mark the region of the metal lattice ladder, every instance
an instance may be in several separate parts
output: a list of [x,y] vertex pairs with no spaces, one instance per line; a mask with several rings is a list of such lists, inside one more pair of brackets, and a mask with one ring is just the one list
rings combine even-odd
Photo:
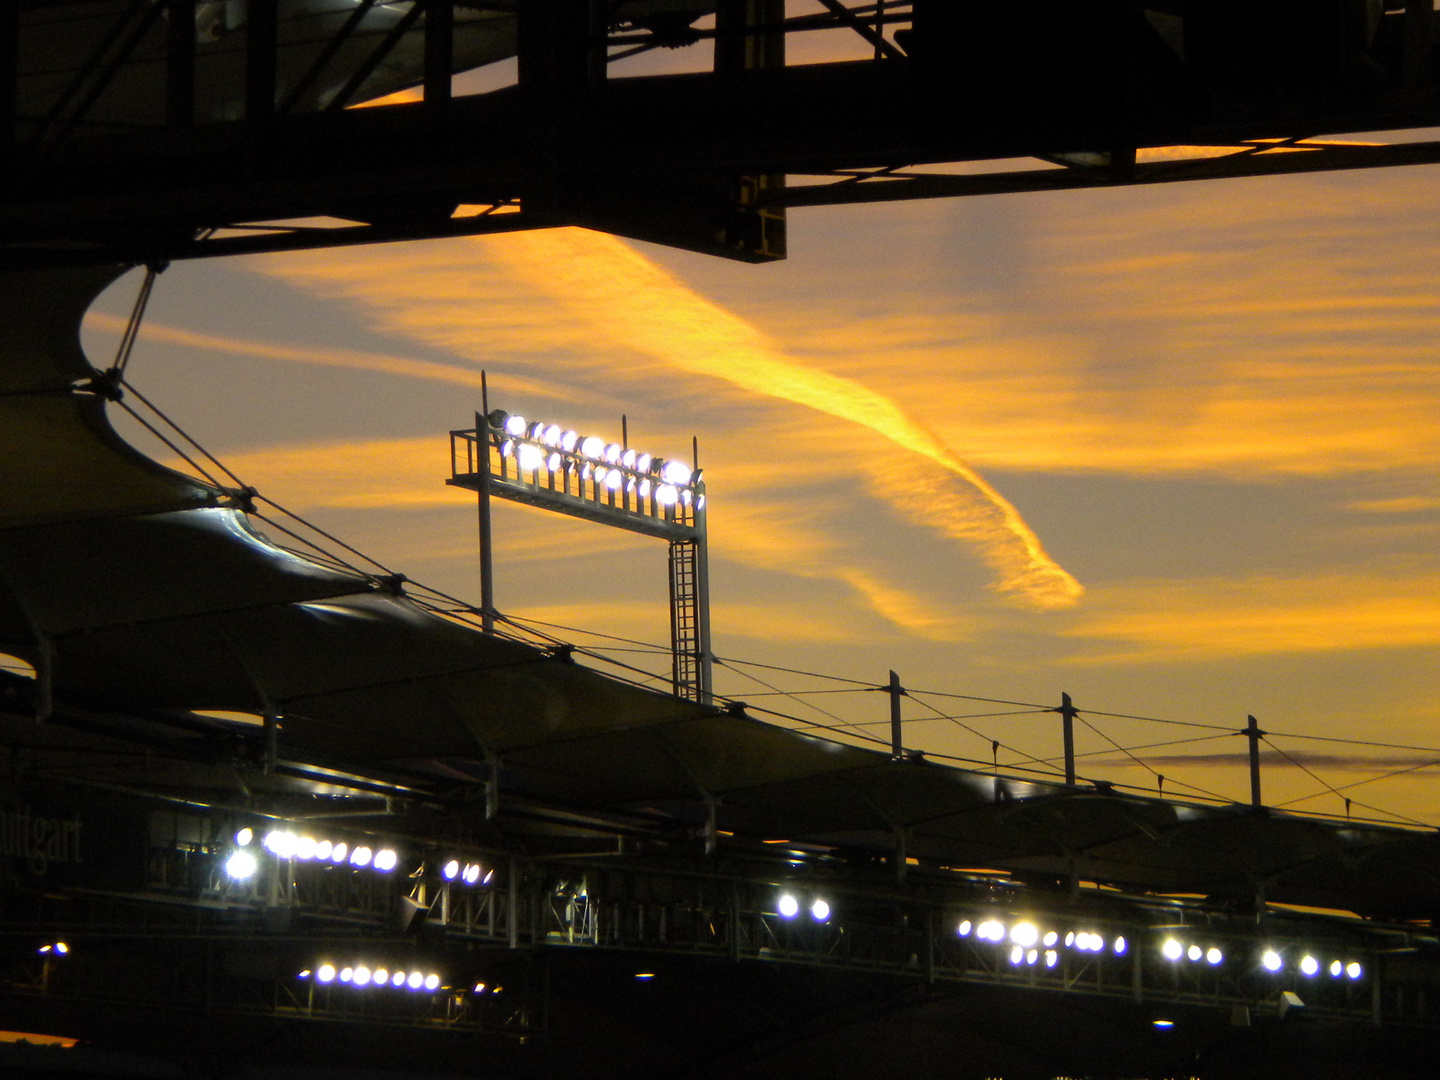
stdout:
[[676,696],[700,701],[703,695],[702,678],[703,643],[701,639],[699,581],[699,542],[692,540],[671,540],[669,546],[669,576],[671,613],[673,690]]

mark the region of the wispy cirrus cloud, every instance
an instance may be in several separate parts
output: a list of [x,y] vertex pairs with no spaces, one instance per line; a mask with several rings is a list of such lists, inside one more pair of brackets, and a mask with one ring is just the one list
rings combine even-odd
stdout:
[[[471,356],[481,355],[498,327],[476,309],[500,281],[512,303],[498,333],[529,332],[532,346],[553,348],[557,338],[580,345],[605,338],[646,359],[654,370],[711,379],[728,385],[750,399],[789,402],[859,426],[917,457],[910,486],[923,486],[932,503],[923,521],[976,550],[995,573],[997,588],[1029,606],[1048,608],[1072,605],[1084,591],[1078,582],[1052,559],[1017,510],[992,486],[895,401],[862,382],[792,358],[752,324],[707,299],[649,259],[614,238],[576,229],[508,236],[502,245],[479,240],[449,248],[450,257],[396,255],[384,261],[382,274],[367,256],[303,263],[271,263],[271,270],[306,288],[335,292],[362,303],[383,327]],[[876,485],[885,498],[896,488]],[[930,476],[917,478],[923,466]]]

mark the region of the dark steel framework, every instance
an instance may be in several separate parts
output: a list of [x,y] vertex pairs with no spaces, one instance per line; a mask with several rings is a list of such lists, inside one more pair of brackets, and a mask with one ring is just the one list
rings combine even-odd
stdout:
[[[1167,0],[1140,7],[1118,0],[975,5],[923,0],[853,4],[824,0],[817,12],[787,17],[783,0],[652,3],[641,14],[606,0],[498,0],[485,6],[442,0],[360,0],[297,56],[283,30],[300,0],[249,0],[244,23],[225,39],[236,85],[227,119],[196,104],[216,56],[191,32],[198,0],[33,0],[0,5],[0,261],[13,265],[95,260],[146,261],[575,225],[746,260],[783,258],[787,208],[1390,166],[1440,161],[1440,140],[1393,136],[1440,123],[1435,85],[1434,14],[1429,0],[1386,0],[1383,9],[1355,0],[1190,0],[1182,10]],[[492,15],[495,48],[518,57],[515,85],[466,97],[452,92],[460,33],[473,31],[477,8]],[[50,59],[36,54],[36,21],[65,15],[105,20],[98,48],[70,64],[67,81],[39,93]],[[607,68],[622,58],[657,48],[711,49],[713,60],[694,73],[611,79]],[[869,59],[807,64],[786,63],[786,41],[827,29],[857,35]],[[361,110],[345,107],[374,93],[373,75],[408,47],[422,100]],[[381,33],[367,20],[381,12],[390,19]]]

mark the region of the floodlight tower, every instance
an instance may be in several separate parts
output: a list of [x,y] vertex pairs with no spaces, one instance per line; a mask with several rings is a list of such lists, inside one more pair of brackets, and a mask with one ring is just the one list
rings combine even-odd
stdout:
[[489,411],[477,413],[475,429],[451,431],[452,476],[446,483],[478,492],[481,574],[481,611],[484,630],[493,632],[494,607],[490,498],[507,499],[668,541],[673,690],[675,695],[708,703],[712,697],[705,489],[693,442],[692,464],[659,458],[630,448],[623,419],[620,444],[499,410]]

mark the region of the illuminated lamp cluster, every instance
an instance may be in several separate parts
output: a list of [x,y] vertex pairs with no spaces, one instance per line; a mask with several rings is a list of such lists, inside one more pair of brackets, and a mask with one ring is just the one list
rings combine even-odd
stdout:
[[[1087,930],[1065,932],[1063,936],[1056,930],[1043,928],[1027,918],[1008,924],[992,916],[977,922],[965,918],[957,925],[957,935],[1001,945],[1010,942],[1009,960],[1012,964],[1032,966],[1042,961],[1046,967],[1056,967],[1062,948],[1077,952],[1100,953],[1107,949],[1106,938],[1100,933]],[[1124,936],[1116,936],[1108,947],[1117,955],[1123,955],[1129,947]]]
[[67,955],[70,951],[69,945],[63,941],[55,941],[57,942],[43,944],[36,950],[39,954],[51,956],[60,956]]
[[582,483],[592,480],[597,489],[631,494],[642,500],[653,498],[660,506],[704,506],[704,497],[692,491],[697,475],[682,461],[662,459],[591,436],[582,436],[573,430],[563,430],[557,425],[526,421],[525,417],[496,410],[489,415],[489,425],[507,436],[499,445],[502,457],[514,460],[520,474],[570,475]]
[[[1361,979],[1365,973],[1363,965],[1359,961],[1353,960],[1331,959],[1327,964],[1307,951],[1295,964],[1295,968],[1303,977],[1312,978],[1318,976],[1323,967],[1332,979],[1348,979],[1352,981]],[[1260,964],[1263,969],[1272,973],[1280,973],[1286,971],[1287,965],[1282,953],[1272,948],[1268,948],[1261,953]]]
[[[777,912],[780,917],[788,920],[795,919],[799,914],[801,905],[800,901],[793,893],[785,892],[780,895],[777,902]],[[813,897],[808,908],[809,914],[814,921],[822,923],[828,921],[831,913],[831,907],[826,899],[819,897]]]
[[484,885],[489,885],[494,878],[494,870],[485,870],[479,863],[467,862],[462,863],[459,859],[451,859],[442,866],[441,873],[443,878],[448,882],[458,881],[467,886]]
[[[378,850],[364,844],[351,845],[344,841],[299,834],[289,829],[272,829],[266,833],[258,847],[277,860],[304,862],[371,870],[382,873],[393,871],[398,865],[398,854],[393,848],[383,847]],[[247,827],[239,830],[234,837],[234,848],[225,861],[226,874],[233,880],[242,881],[254,876],[259,866],[259,858],[255,850],[253,829]]]
[[1165,938],[1161,946],[1162,955],[1169,961],[1178,963],[1183,960],[1195,963],[1203,962],[1211,966],[1218,966],[1224,961],[1224,954],[1220,948],[1213,945],[1203,946],[1192,941],[1184,941],[1172,936]]
[[[313,977],[317,984],[329,986],[335,984],[359,989],[402,990],[413,992],[432,991],[440,989],[442,979],[438,973],[418,970],[389,969],[383,966],[371,966],[361,963],[340,967],[326,960],[313,969]],[[301,978],[311,978],[312,972],[308,969],[300,973]]]

